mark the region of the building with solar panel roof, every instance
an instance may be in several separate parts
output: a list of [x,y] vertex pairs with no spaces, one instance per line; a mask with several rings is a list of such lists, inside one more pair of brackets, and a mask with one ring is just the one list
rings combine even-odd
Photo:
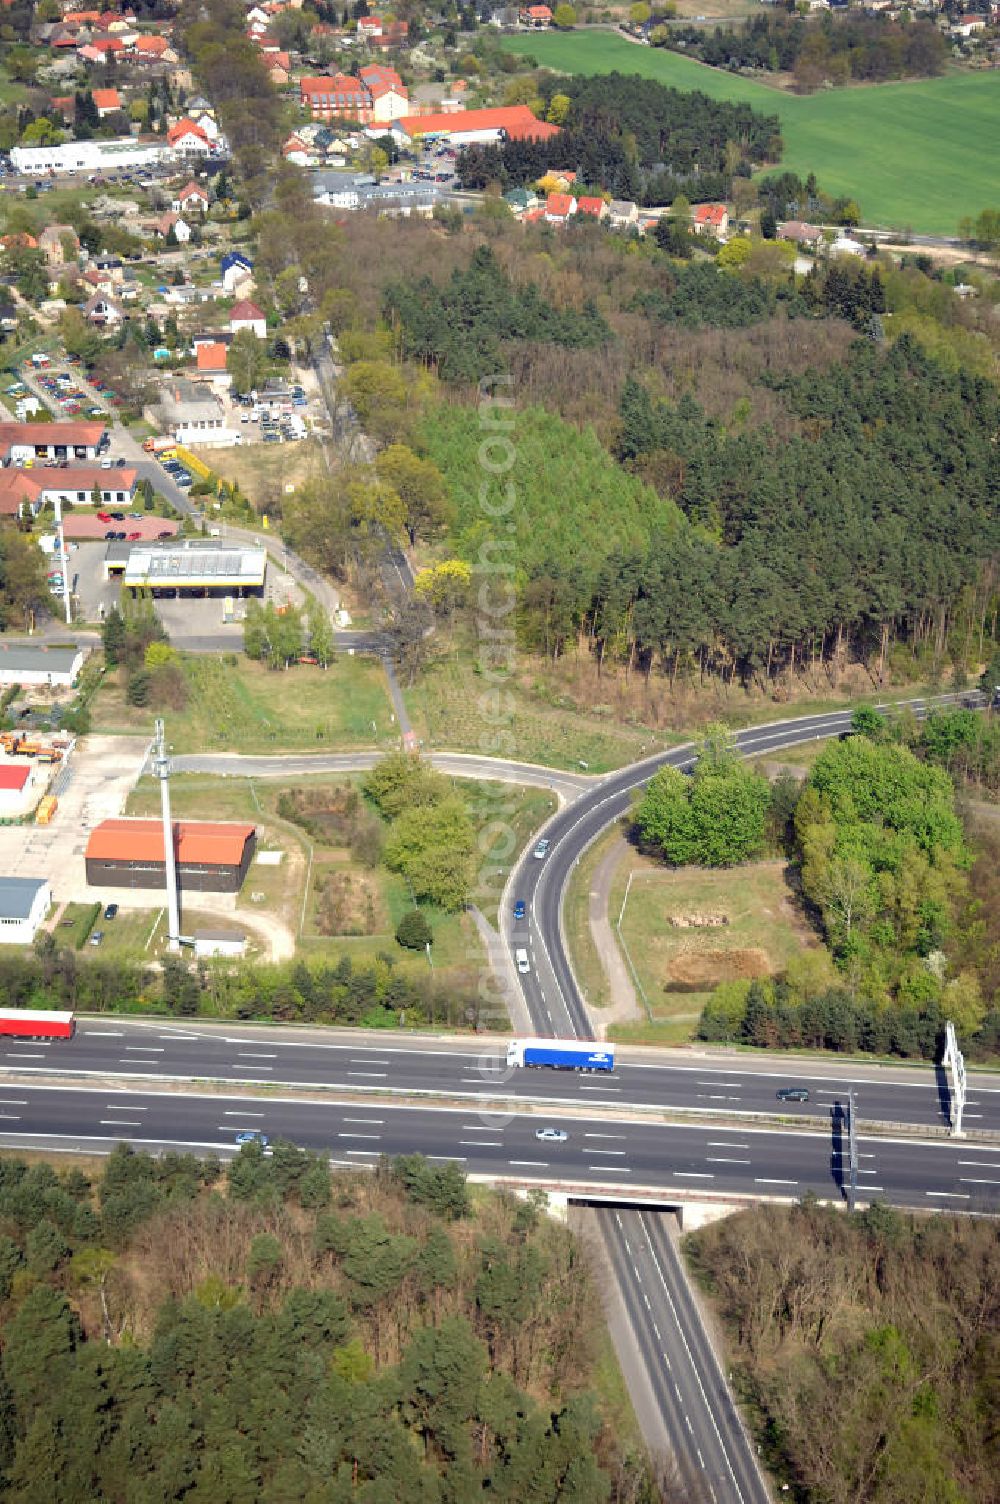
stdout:
[[123,589],[134,595],[148,590],[154,598],[188,596],[209,596],[262,597],[264,592],[267,556],[264,547],[238,546],[215,540],[175,540],[137,545],[130,548],[121,577]]

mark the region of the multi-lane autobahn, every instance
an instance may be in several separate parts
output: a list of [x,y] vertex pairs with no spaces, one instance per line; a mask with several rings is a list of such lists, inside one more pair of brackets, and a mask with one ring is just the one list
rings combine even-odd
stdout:
[[[53,1071],[70,1078],[144,1082],[193,1080],[364,1095],[388,1093],[463,1101],[510,1099],[511,1104],[578,1111],[596,1107],[622,1112],[679,1113],[717,1117],[784,1119],[827,1127],[833,1109],[845,1106],[853,1089],[860,1122],[946,1130],[950,1121],[950,1096],[945,1074],[930,1067],[879,1068],[772,1057],[748,1061],[736,1054],[693,1057],[681,1052],[618,1049],[613,1076],[505,1068],[505,1039],[382,1036],[362,1031],[335,1031],[115,1018],[81,1019],[72,1044],[0,1038],[0,1069],[41,1076]],[[1000,1080],[971,1075],[964,1124],[969,1132],[1000,1132]],[[776,1092],[789,1084],[809,1090],[808,1102],[779,1102]]]
[[[302,1096],[176,1087],[168,1091],[126,1085],[38,1083],[19,1078],[0,1085],[0,1138],[102,1149],[120,1140],[206,1152],[232,1153],[238,1133],[252,1130],[323,1152],[336,1162],[362,1163],[419,1149],[431,1159],[457,1162],[470,1174],[558,1186],[579,1196],[620,1197],[623,1193],[668,1202],[674,1197],[795,1199],[809,1192],[828,1199],[845,1196],[846,1133],[837,1122],[796,1134],[744,1124],[654,1122],[582,1111],[556,1121],[567,1137],[559,1142],[540,1141],[537,1136],[551,1121],[537,1112],[491,1111],[468,1104],[424,1106],[370,1098],[347,1101],[307,1100]],[[860,1138],[860,1174],[864,1197],[919,1208],[949,1206],[971,1211],[1000,1211],[1000,1146],[949,1140],[928,1143],[882,1137]]]

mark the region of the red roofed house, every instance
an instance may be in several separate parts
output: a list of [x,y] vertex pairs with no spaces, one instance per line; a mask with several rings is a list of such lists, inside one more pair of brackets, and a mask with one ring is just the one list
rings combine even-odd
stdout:
[[79,54],[85,61],[94,61],[107,62],[109,57],[123,54],[126,50],[124,42],[118,37],[108,37],[95,40],[79,49]]
[[382,36],[382,19],[375,16],[362,16],[357,23],[358,34],[370,38]]
[[136,60],[142,62],[151,62],[155,61],[174,62],[178,60],[176,52],[171,48],[166,38],[159,36],[140,36],[134,44],[133,53]]
[[209,381],[213,386],[228,387],[231,383],[231,377],[227,369],[227,345],[221,343],[199,343],[196,352],[196,365],[198,375]]
[[577,200],[570,195],[562,193],[551,193],[547,198],[545,206],[545,221],[554,224],[565,224],[572,215],[577,212]]
[[290,55],[286,52],[265,53],[263,60],[269,77],[272,83],[278,86],[282,86],[288,83],[291,65]]
[[208,155],[211,150],[211,143],[208,135],[198,124],[185,117],[171,126],[167,133],[167,142],[170,147],[179,152],[201,155]]
[[30,233],[22,231],[6,234],[0,237],[0,245],[5,249],[38,249],[38,240]]
[[175,212],[207,211],[209,204],[209,197],[207,192],[192,180],[177,194],[171,206]]
[[719,239],[724,238],[728,231],[729,222],[727,206],[721,203],[696,204],[692,212],[692,223],[695,233],[712,235]]
[[100,489],[102,505],[131,506],[134,500],[138,472],[134,467],[114,467],[108,470],[96,465],[71,464],[66,469],[42,467],[26,470],[16,467],[0,470],[0,515],[13,516],[23,515],[35,517],[43,505],[59,500],[77,507],[88,507],[93,504],[95,486]]
[[250,329],[259,339],[265,339],[267,334],[266,316],[251,300],[243,299],[235,304],[230,312],[229,325],[231,333],[235,334],[245,329]]
[[[241,888],[255,850],[256,830],[251,824],[183,821],[173,823],[172,832],[177,877],[180,890],[235,893]],[[165,889],[166,881],[162,823],[157,819],[106,819],[92,829],[85,852],[87,883],[94,886],[140,889]]]
[[96,88],[91,92],[99,118],[104,118],[108,115],[122,110],[123,106],[122,100],[118,90],[113,88]]
[[185,245],[191,238],[191,228],[179,214],[170,211],[159,218],[153,226],[153,232],[156,237],[167,240],[172,230],[176,243]]
[[600,220],[606,217],[608,213],[608,205],[601,197],[584,196],[577,199],[577,212]]
[[329,120],[336,118],[355,120],[365,125],[371,120],[372,100],[368,88],[360,79],[340,73],[332,76],[305,77],[300,80],[300,104],[309,110],[314,119]]
[[535,28],[542,28],[550,26],[553,20],[553,11],[545,4],[536,4],[525,7],[520,10],[519,16],[520,24]]

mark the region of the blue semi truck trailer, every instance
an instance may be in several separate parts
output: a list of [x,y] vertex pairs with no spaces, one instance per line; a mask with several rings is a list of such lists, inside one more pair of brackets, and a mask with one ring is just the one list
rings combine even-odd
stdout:
[[614,1045],[585,1041],[577,1041],[531,1038],[514,1040],[507,1047],[507,1067],[539,1067],[587,1072],[597,1071],[610,1072],[614,1070]]

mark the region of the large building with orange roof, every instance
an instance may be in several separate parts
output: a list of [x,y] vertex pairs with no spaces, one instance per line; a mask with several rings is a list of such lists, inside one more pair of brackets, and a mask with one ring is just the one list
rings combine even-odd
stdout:
[[[256,831],[253,825],[230,822],[179,821],[172,826],[175,863],[180,891],[237,893],[242,886],[255,850]],[[111,818],[100,822],[90,833],[85,855],[87,881],[90,886],[141,889],[166,889],[163,825],[158,819]]]

